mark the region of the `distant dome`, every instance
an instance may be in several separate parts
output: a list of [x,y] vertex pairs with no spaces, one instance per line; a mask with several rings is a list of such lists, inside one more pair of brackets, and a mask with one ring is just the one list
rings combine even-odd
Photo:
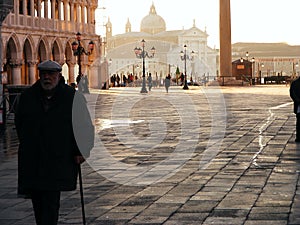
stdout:
[[141,32],[149,33],[152,34],[160,33],[161,32],[166,31],[166,25],[164,20],[161,16],[157,15],[156,10],[154,5],[153,3],[150,9],[149,15],[146,16],[142,19],[140,29],[141,27]]

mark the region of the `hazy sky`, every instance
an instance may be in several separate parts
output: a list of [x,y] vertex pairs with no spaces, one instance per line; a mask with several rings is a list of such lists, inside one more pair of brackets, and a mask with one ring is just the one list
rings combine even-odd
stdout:
[[[188,29],[192,27],[194,18],[198,28],[204,31],[206,29],[208,36],[208,45],[212,47],[219,47],[219,0],[186,0],[182,1],[176,0],[103,0],[98,0],[97,21],[98,33],[102,35],[103,29],[103,20],[106,24],[108,16],[113,26],[113,35],[120,34],[125,32],[125,25],[129,17],[132,27],[132,31],[140,31],[140,22],[149,13],[152,3],[154,3],[157,13],[165,20],[166,24],[167,30],[179,30],[183,28]],[[286,42],[293,45],[300,45],[300,0],[231,0],[232,43],[241,42]]]

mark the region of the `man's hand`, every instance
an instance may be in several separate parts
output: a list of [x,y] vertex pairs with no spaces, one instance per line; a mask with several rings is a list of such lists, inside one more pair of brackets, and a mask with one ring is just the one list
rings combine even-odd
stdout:
[[82,156],[76,156],[74,157],[76,164],[82,164],[85,160],[86,159]]

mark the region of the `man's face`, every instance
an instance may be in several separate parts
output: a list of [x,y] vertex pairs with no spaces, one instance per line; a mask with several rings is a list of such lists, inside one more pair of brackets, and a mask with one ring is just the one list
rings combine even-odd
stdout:
[[49,91],[55,88],[57,85],[59,81],[60,76],[60,72],[46,71],[40,71],[40,73],[39,73],[41,85],[44,90]]

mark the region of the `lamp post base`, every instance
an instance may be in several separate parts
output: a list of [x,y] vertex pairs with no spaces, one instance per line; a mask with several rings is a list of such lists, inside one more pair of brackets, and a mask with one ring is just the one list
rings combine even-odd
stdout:
[[190,88],[186,85],[184,85],[183,89],[186,90],[188,90]]
[[190,88],[186,85],[184,85],[183,89],[186,90],[188,90]]
[[141,91],[139,92],[142,93],[148,93],[147,89],[145,88],[147,87],[142,87]]
[[183,88],[184,90],[188,90],[189,89],[186,78],[185,79],[185,80]]
[[[185,75],[184,80],[184,85],[183,89],[186,90],[190,89],[189,88],[187,82],[187,76]],[[186,70],[185,68],[185,73],[186,75]],[[186,61],[185,60],[185,62],[186,62]]]
[[143,71],[143,77],[142,88],[140,92],[141,93],[148,93],[148,92],[146,88],[146,79],[144,74],[145,74]]

